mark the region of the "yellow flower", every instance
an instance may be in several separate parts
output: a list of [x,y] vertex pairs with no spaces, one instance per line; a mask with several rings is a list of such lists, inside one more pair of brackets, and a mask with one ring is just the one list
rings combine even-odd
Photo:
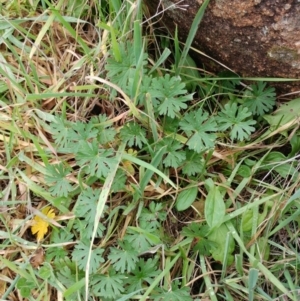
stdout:
[[[47,232],[48,231],[49,223],[39,216],[35,216],[33,220],[34,222],[32,226],[31,225],[31,230],[32,234],[36,234],[37,238],[38,241],[42,240]],[[54,210],[49,207],[45,207],[41,212],[49,218],[53,219],[55,216]]]

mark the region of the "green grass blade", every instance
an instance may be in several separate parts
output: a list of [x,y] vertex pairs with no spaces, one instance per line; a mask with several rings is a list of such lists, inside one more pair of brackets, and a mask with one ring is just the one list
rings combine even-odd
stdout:
[[181,70],[182,66],[186,60],[187,55],[189,51],[195,36],[198,30],[198,27],[203,18],[205,11],[210,1],[211,0],[205,0],[201,6],[194,19],[186,41],[183,49],[176,73],[176,75],[179,75]]
[[176,189],[176,185],[163,173],[161,171],[154,167],[150,164],[139,159],[133,156],[129,155],[125,153],[123,155],[123,159],[130,161],[150,170],[154,172],[158,175],[160,176],[168,183],[174,188]]
[[[147,169],[147,170],[142,178],[140,182],[140,185],[141,193],[143,193],[146,186],[148,184],[154,173],[155,172],[154,169]],[[150,164],[155,168],[159,165],[165,152],[165,146],[158,151],[156,153],[153,159]]]
[[203,276],[207,290],[206,288],[206,292],[208,292],[210,300],[213,301],[218,301],[218,300],[215,294],[212,283],[211,282],[210,277],[207,272],[205,260],[205,258],[204,256],[200,254],[200,264],[202,272],[204,276]]
[[148,116],[148,122],[150,126],[152,135],[153,135],[153,139],[154,141],[158,141],[159,137],[158,130],[158,125],[156,121],[154,113],[154,109],[152,99],[150,94],[148,93],[146,93],[146,108]]
[[[52,15],[48,18],[42,29],[40,31],[37,37],[29,55],[29,58],[32,59],[35,53],[38,49],[40,44],[46,33],[49,29],[52,24],[53,24],[55,17],[55,15],[54,10],[55,10],[59,11],[63,4],[64,0],[60,0],[55,7],[55,9],[53,6],[53,11]],[[48,3],[49,2],[45,0],[49,6],[52,7],[51,3]]]
[[177,70],[179,65],[180,59],[180,45],[178,35],[178,27],[176,23],[176,25],[174,39],[174,52],[175,50],[174,58],[175,62],[174,66],[175,70]]
[[63,294],[64,297],[67,298],[72,295],[72,294],[77,292],[81,290],[80,289],[85,285],[85,278],[82,278],[82,279],[76,282],[71,286],[68,288],[67,289]]
[[90,265],[92,249],[94,241],[99,224],[100,219],[103,213],[104,207],[107,199],[109,195],[111,186],[115,177],[116,173],[123,156],[126,144],[122,143],[119,147],[118,151],[116,155],[116,163],[114,169],[111,170],[106,179],[101,192],[97,205],[95,217],[93,230],[88,256],[86,268],[85,273],[85,284],[86,282],[85,300],[88,301],[89,299],[89,277]]
[[279,279],[272,274],[274,273],[271,272],[260,262],[252,255],[248,252],[243,242],[240,238],[237,231],[236,230],[232,224],[233,223],[227,222],[226,224],[232,235],[242,250],[248,257],[252,266],[258,269],[264,274],[265,278],[269,281],[283,293],[292,298],[291,294],[290,293],[285,287]]
[[[84,41],[76,32],[68,22],[63,18],[59,12],[62,5],[63,5],[64,1],[65,0],[60,0],[60,1],[54,8],[53,6],[49,1],[45,0],[45,1],[49,6],[51,9],[52,14],[47,21],[44,26],[42,30],[39,34],[37,39],[38,44],[42,38],[53,22],[55,17],[57,18],[68,31],[71,35],[79,44],[82,48],[85,54],[85,55],[90,56],[91,52],[91,50]],[[30,54],[31,59],[33,55],[37,49],[37,43],[33,49]]]
[[248,286],[249,288],[249,296],[248,300],[251,301],[255,300],[254,299],[254,289],[255,289],[258,278],[258,275],[259,271],[257,269],[251,268],[249,272]]
[[142,33],[142,29],[140,20],[136,20],[135,22],[134,20],[134,37],[133,42],[136,64],[137,65],[139,64],[140,56],[141,58],[141,53],[143,53],[143,48]]
[[176,255],[170,263],[166,264],[165,268],[164,269],[160,275],[158,275],[148,288],[145,293],[140,299],[140,301],[145,301],[147,300],[149,295],[153,290],[165,276],[171,269],[176,263],[178,260],[180,256],[180,253]]
[[159,58],[155,63],[148,74],[150,75],[152,73],[157,70],[158,67],[165,62],[166,59],[170,56],[171,52],[169,48],[165,48],[163,52]]

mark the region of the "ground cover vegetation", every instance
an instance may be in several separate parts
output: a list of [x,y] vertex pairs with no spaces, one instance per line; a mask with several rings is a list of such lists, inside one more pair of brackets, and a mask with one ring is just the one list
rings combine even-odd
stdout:
[[189,54],[194,33],[203,16],[208,0],[199,10],[186,43],[179,43],[178,38],[153,27],[160,15],[150,16],[141,1],[110,0],[106,1],[12,1],[1,3],[0,37],[0,211],[0,292],[1,300],[185,300],[299,300],[299,229],[300,215],[299,164],[300,136],[299,125],[300,99],[279,102],[274,88],[266,84],[269,79],[243,79],[229,72],[216,75],[197,68]]

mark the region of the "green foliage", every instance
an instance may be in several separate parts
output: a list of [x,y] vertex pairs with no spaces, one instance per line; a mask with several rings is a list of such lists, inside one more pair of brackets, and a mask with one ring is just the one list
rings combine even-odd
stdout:
[[253,226],[252,223],[253,225],[253,210],[248,210],[244,212],[242,216],[242,230],[246,232],[251,230]]
[[[140,253],[141,253],[151,248],[152,244],[153,245],[150,238],[146,236],[144,231],[137,231],[134,229],[128,229],[127,234],[124,238],[124,240],[128,241],[132,246],[132,247]],[[152,225],[148,225],[148,226],[152,232],[153,228],[151,230]]]
[[[177,34],[174,39],[153,34],[152,26],[141,28],[147,21],[142,14],[142,1],[126,1],[116,0],[84,3],[60,1],[51,9],[53,13],[36,33],[32,26],[43,11],[44,1],[33,0],[34,10],[28,5],[12,11],[38,17],[16,20],[13,14],[1,23],[6,54],[1,56],[0,71],[2,78],[0,108],[0,195],[2,207],[0,236],[3,253],[0,257],[4,300],[12,299],[12,293],[23,298],[39,300],[61,298],[68,301],[87,300],[171,300],[194,300],[196,296],[232,300],[238,296],[239,300],[275,300],[283,293],[292,300],[289,294],[298,287],[298,262],[296,246],[299,223],[299,98],[276,107],[274,89],[261,82],[255,83],[242,92],[243,79],[231,73],[222,73],[220,78],[197,68],[188,51],[209,0],[204,1],[193,24],[189,38],[181,50]],[[26,230],[45,205],[50,207],[55,217],[42,241],[38,241]],[[212,275],[216,267],[219,284],[216,288]],[[67,37],[71,51],[65,51],[63,40]],[[23,45],[24,35],[27,43],[37,47]],[[93,20],[101,20],[98,29]],[[4,4],[7,16],[10,5]],[[266,290],[265,277],[269,281]]]
[[77,153],[81,145],[95,139],[100,143],[104,145],[112,141],[117,133],[113,127],[107,123],[107,116],[103,115],[101,115],[92,118],[88,123],[78,122],[68,122],[63,119],[62,116],[55,116],[55,120],[50,126],[50,130],[60,151],[66,153]]
[[185,190],[179,193],[179,194],[177,198],[176,203],[175,205],[177,210],[180,211],[187,210],[185,209],[189,208],[196,199],[198,191],[198,187],[190,187]]
[[179,142],[169,137],[166,137],[160,141],[159,146],[163,147],[164,146],[166,145],[166,155],[163,161],[165,167],[169,167],[178,168],[186,158],[186,156],[185,151],[182,150],[183,146],[182,143]]
[[185,114],[183,120],[179,124],[181,129],[187,134],[188,140],[187,144],[190,150],[193,150],[198,153],[203,152],[203,151],[214,147],[216,138],[217,137],[215,133],[218,129],[217,124],[214,118],[209,118],[208,112],[205,112],[201,109],[197,109],[199,110]]
[[140,225],[141,227],[148,228],[150,224],[152,229],[156,229],[160,228],[162,223],[166,220],[167,215],[165,211],[164,210],[164,205],[160,203],[151,202],[149,206],[149,210],[148,208],[143,208],[139,219]]
[[138,260],[138,251],[132,247],[132,246],[128,241],[124,241],[124,242],[119,241],[118,244],[120,248],[121,249],[114,248],[110,248],[110,253],[108,257],[109,260],[111,260],[113,266],[116,271],[121,271],[119,272],[123,273],[126,271],[129,273],[134,269]]
[[[119,87],[127,94],[130,95],[131,91],[130,84],[132,83],[131,81],[135,76],[136,72],[139,72],[137,66],[136,59],[134,51],[134,45],[129,41],[126,43],[120,43],[119,47],[120,51],[121,61],[117,61],[113,55],[112,51],[109,52],[110,56],[107,60],[107,63],[104,68],[108,71],[107,75],[111,82],[115,83]],[[142,56],[142,65],[146,65],[147,61],[147,55],[145,52]],[[115,92],[113,92],[112,97],[115,97]],[[142,71],[141,78],[144,72]]]
[[16,286],[20,291],[21,296],[25,298],[31,297],[30,296],[33,288],[34,290],[35,286],[35,283],[32,281],[25,278],[20,278],[17,282]]
[[184,227],[182,231],[182,235],[196,239],[197,242],[192,250],[197,251],[204,256],[208,256],[211,254],[211,250],[215,248],[217,248],[217,244],[215,242],[211,241],[206,238],[209,233],[210,229],[208,225],[199,224],[195,223],[192,223],[186,227]]
[[91,282],[92,291],[95,296],[98,296],[106,299],[113,300],[121,296],[125,289],[124,286],[124,282],[126,278],[123,274],[116,273],[114,269],[110,269],[108,273],[106,275],[100,274],[95,274]]
[[109,121],[108,123],[108,117],[105,115],[100,114],[100,115],[92,117],[85,130],[89,133],[88,137],[83,140],[88,140],[92,138],[93,138],[91,132],[91,131],[97,133],[97,137],[96,135],[98,141],[101,145],[105,145],[110,142],[114,141],[115,135],[116,135],[116,131],[111,125]]
[[209,191],[206,198],[205,207],[205,216],[207,223],[210,227],[212,229],[213,229],[220,226],[223,222],[223,220],[225,216],[225,205],[223,197],[220,191],[220,188],[214,185],[211,181],[207,180],[206,183],[207,183],[208,191]]
[[127,178],[126,176],[126,172],[124,170],[120,169],[118,169],[115,177],[115,181],[113,183],[111,187],[111,191],[113,192],[117,192],[120,191],[125,190],[125,186]]
[[51,123],[50,129],[51,133],[56,145],[59,146],[60,150],[63,150],[70,151],[70,149],[65,147],[69,146],[70,142],[69,136],[72,131],[72,126],[73,124],[65,119],[61,116],[55,116],[54,118],[54,122]]
[[283,153],[275,151],[272,151],[265,156],[263,160],[263,166],[260,168],[263,170],[269,170],[270,165],[273,165],[271,170],[277,173],[282,177],[285,178],[289,176],[294,180],[298,179],[299,175],[298,166],[297,168],[298,162],[292,160],[288,160],[288,159]]
[[256,247],[256,251],[255,256],[259,261],[266,260],[266,261],[269,260],[270,254],[270,250],[271,250],[270,246],[266,237],[260,237],[257,242]]
[[147,140],[145,136],[146,134],[145,130],[139,125],[135,123],[131,122],[127,124],[121,129],[120,135],[122,140],[127,143],[129,147],[136,146],[140,148],[142,148],[143,144],[145,144]]
[[[79,242],[75,247],[73,252],[72,253],[72,257],[73,261],[77,263],[80,270],[85,270],[87,263],[87,255],[89,251],[89,245],[88,241],[84,241],[86,242]],[[104,262],[104,258],[102,256],[104,249],[99,248],[95,248],[92,252],[89,273],[95,273],[100,266],[101,265],[99,264]]]
[[[70,242],[74,240],[74,235],[71,233],[67,231],[60,231],[57,229],[53,229],[51,235],[51,242],[54,243],[58,244],[62,244],[66,242]],[[64,248],[57,247],[53,247],[48,249],[47,248],[46,257],[50,262],[52,260],[57,262],[58,261],[67,257],[68,253]]]
[[172,284],[172,289],[166,291],[166,290],[159,289],[153,297],[153,300],[156,301],[191,301],[193,300],[190,295],[189,290],[187,287],[184,287],[180,288],[180,284],[178,281],[174,281]]
[[[81,238],[90,238],[92,235],[93,227],[96,213],[95,209],[97,206],[98,198],[99,200],[100,190],[95,189],[95,190],[89,187],[82,191],[78,198],[77,202],[74,209],[74,213],[77,218],[75,222],[74,227],[80,234]],[[97,237],[102,237],[103,232],[106,228],[100,223],[98,227],[97,233]]]
[[[276,111],[271,114],[270,114],[263,116],[266,121],[267,121],[271,128],[270,131],[275,130],[273,129],[287,124],[294,121],[295,123],[298,121],[299,115],[300,103],[299,98],[295,98],[297,99],[290,100],[289,102],[280,104],[280,106]],[[287,133],[285,131],[281,133],[283,134]]]
[[100,194],[100,190],[94,190],[90,187],[86,188],[88,189],[83,190],[79,196],[75,207],[74,212],[77,217],[84,218],[88,221],[91,220],[92,222],[95,216],[95,208]]
[[68,193],[73,190],[73,187],[67,179],[66,177],[70,174],[71,170],[70,166],[66,166],[61,163],[54,165],[48,165],[46,168],[47,175],[46,173],[45,179],[46,183],[50,185],[49,190],[54,196],[68,196]]
[[266,83],[261,82],[257,82],[256,84],[250,86],[250,89],[245,91],[243,105],[248,108],[250,112],[254,115],[262,116],[273,108],[275,104],[275,100],[276,96],[275,89],[272,87],[267,87],[266,89]]
[[46,253],[46,257],[47,261],[59,261],[60,259],[64,259],[68,254],[68,252],[64,249],[56,247],[54,248],[48,249]]
[[[222,224],[222,225],[217,228],[216,228],[207,235],[207,239],[212,242],[213,242],[212,246],[210,250],[212,256],[215,260],[223,263],[223,260],[226,254],[227,257],[227,264],[232,264],[234,260],[234,258],[232,254],[235,248],[235,244],[234,240],[225,224]],[[225,249],[226,244],[228,238],[228,249]]]
[[185,84],[181,82],[181,79],[177,77],[171,77],[168,73],[163,77],[159,77],[152,80],[151,86],[149,90],[150,95],[151,95],[154,107],[157,108],[159,115],[166,115],[173,119],[176,115],[180,110],[188,108],[186,102],[192,100],[192,94],[186,95],[187,91],[185,88]]
[[224,131],[230,129],[230,138],[233,140],[245,141],[255,129],[252,125],[256,124],[256,121],[252,120],[249,120],[249,117],[253,115],[249,112],[247,107],[239,106],[235,103],[230,104],[226,104],[223,109],[216,118],[219,126],[219,130]]
[[81,166],[86,166],[86,173],[97,176],[99,178],[107,176],[110,171],[114,166],[116,162],[114,158],[114,149],[99,149],[98,141],[94,140],[91,142],[83,142],[81,143],[76,156],[77,163]]
[[188,176],[193,176],[197,174],[201,174],[204,172],[205,168],[205,163],[203,157],[199,154],[191,150],[186,150],[186,159],[183,166],[183,173],[187,175]]
[[148,285],[151,284],[161,271],[159,270],[158,269],[158,264],[157,266],[158,259],[151,259],[151,258],[146,260],[144,259],[140,259],[137,263],[134,270],[133,269],[132,274],[128,279],[128,291],[130,292],[142,289],[144,284],[147,283]]
[[[83,271],[77,269],[76,263],[72,262],[68,257],[66,257],[55,263],[56,270],[55,277],[56,277],[55,281],[59,281],[59,283],[63,285],[66,289],[69,288],[76,283],[84,278],[85,275]],[[69,295],[67,300],[70,300],[78,298],[78,296],[82,297],[84,293],[84,290],[80,286],[75,292]]]
[[87,123],[79,122],[80,121],[73,123],[70,131],[68,131],[68,136],[69,144],[76,146],[76,145],[88,140],[96,138],[98,132],[96,128],[95,130],[93,123],[91,122]]

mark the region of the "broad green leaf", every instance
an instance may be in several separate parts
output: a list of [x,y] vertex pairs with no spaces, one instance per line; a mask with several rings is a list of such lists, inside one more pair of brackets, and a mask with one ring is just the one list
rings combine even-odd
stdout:
[[195,200],[197,196],[198,189],[197,185],[196,187],[191,187],[179,193],[178,197],[177,198],[175,206],[178,211],[183,211],[189,208]]
[[207,223],[210,227],[211,229],[215,228],[219,226],[223,223],[223,221],[225,214],[225,204],[222,196],[219,190],[219,187],[213,186],[209,191],[205,203],[205,216]]
[[50,278],[52,274],[53,270],[52,272],[52,268],[51,268],[47,265],[48,266],[43,266],[39,269],[38,274],[41,279],[45,280]]
[[[219,227],[214,229],[207,237],[208,240],[213,242],[216,244],[212,244],[213,248],[210,250],[214,259],[218,261],[222,262],[224,258],[225,246],[227,238],[227,234],[229,231],[226,225],[224,224],[223,224]],[[227,264],[232,264],[234,259],[232,253],[233,252],[235,247],[235,243],[233,238],[230,234],[229,241],[227,252],[228,252],[227,257],[228,259]]]
[[253,211],[252,209],[248,209],[250,210],[245,211],[242,216],[242,230],[245,232],[247,232],[251,230],[252,228]]
[[295,161],[291,160],[288,160],[288,159],[283,153],[275,151],[272,151],[264,157],[263,161],[263,165],[259,168],[261,169],[269,171],[275,170],[281,177],[286,178],[287,176],[291,176],[297,178],[298,176],[298,171],[296,167],[292,164],[295,164]]
[[[137,227],[135,227],[129,226],[128,229],[132,230],[137,233],[142,234],[142,235],[150,244],[155,245],[161,243],[160,238],[158,236],[151,233],[144,229]],[[128,232],[129,234],[129,231]]]
[[293,135],[293,136],[290,141],[290,142],[292,149],[289,155],[289,157],[293,157],[294,156],[298,153],[300,152],[300,138],[299,134],[297,135]]
[[249,178],[251,175],[251,168],[249,166],[245,165],[241,165],[237,172],[238,175],[243,177],[244,178]]
[[264,115],[263,118],[269,123],[271,127],[276,127],[276,128],[280,126],[288,123],[292,121],[293,120],[297,121],[299,117],[300,107],[300,98],[297,98],[281,105],[273,114],[269,115]]
[[210,229],[209,229],[208,225],[202,225],[201,223],[197,223],[193,222],[186,227],[184,227],[181,233],[183,236],[190,237],[198,241],[196,245],[194,246],[193,250],[195,251],[199,251],[201,255],[208,256],[210,255],[210,250],[214,247],[215,243],[208,240],[206,237],[208,234]]

